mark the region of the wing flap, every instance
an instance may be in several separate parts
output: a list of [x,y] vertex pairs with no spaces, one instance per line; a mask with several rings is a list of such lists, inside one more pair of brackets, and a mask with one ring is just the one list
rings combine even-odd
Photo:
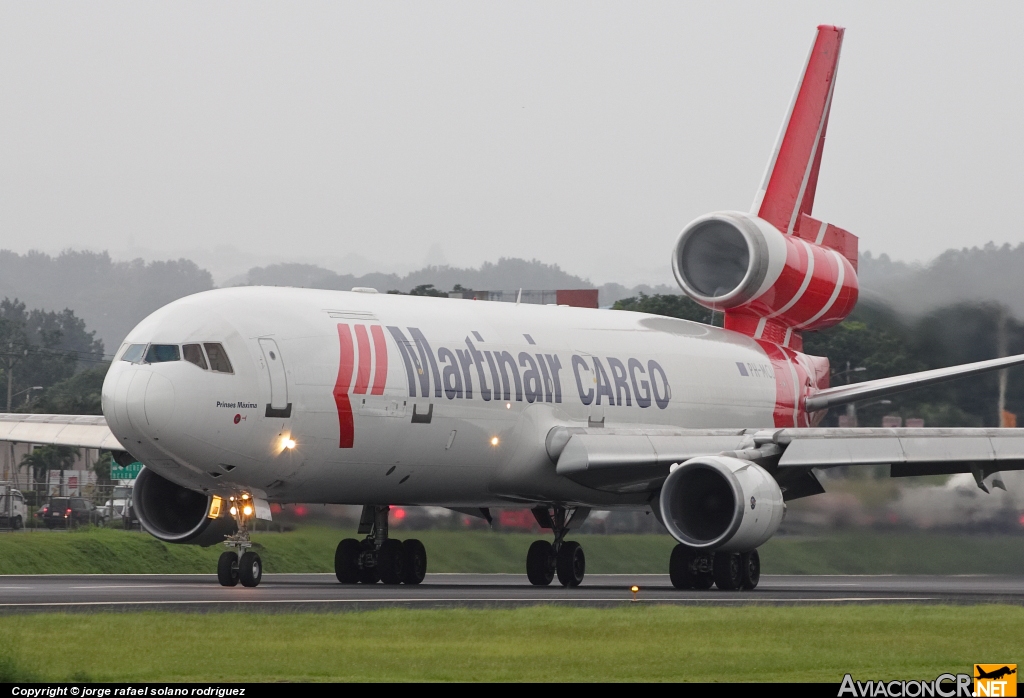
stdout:
[[0,441],[52,445],[57,445],[108,450],[124,450],[122,445],[113,435],[102,416],[53,415],[47,414],[0,414]]

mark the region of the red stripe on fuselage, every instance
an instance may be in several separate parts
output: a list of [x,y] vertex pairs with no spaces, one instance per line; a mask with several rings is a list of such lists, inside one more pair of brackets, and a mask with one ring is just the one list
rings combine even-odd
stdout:
[[354,439],[354,427],[352,410],[348,392],[352,376],[354,359],[351,332],[347,324],[339,323],[338,328],[340,347],[339,371],[334,390],[334,397],[337,408],[339,423],[339,448],[352,448]]
[[807,379],[807,372],[799,362],[795,351],[770,342],[758,341],[758,345],[764,350],[772,365],[775,376],[776,388],[776,399],[773,415],[775,427],[787,427],[808,426],[808,418],[803,408],[804,384]]
[[366,329],[364,325],[359,324],[354,326],[356,336],[358,351],[358,371],[356,381],[353,392],[357,394],[365,394],[369,384],[371,367],[370,346],[369,338]]
[[388,357],[386,341],[382,326],[378,325],[372,325],[371,330],[374,345],[375,355],[375,369],[373,385],[371,391],[371,395],[382,395],[385,387],[388,369]]

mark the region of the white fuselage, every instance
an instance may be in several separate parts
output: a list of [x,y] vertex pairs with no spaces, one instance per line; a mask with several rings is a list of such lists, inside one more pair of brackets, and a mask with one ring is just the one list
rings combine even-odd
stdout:
[[[147,317],[128,335],[103,384],[103,411],[111,430],[126,450],[159,474],[189,488],[224,494],[246,489],[280,502],[415,504],[495,506],[544,501],[600,506],[645,504],[651,494],[621,495],[589,489],[557,475],[543,443],[552,426],[668,425],[691,428],[774,426],[777,391],[772,363],[756,341],[735,333],[691,322],[631,312],[292,288],[246,287],[211,291],[177,300]],[[234,372],[214,372],[184,360],[150,363],[120,360],[128,345],[210,343],[222,343]]]

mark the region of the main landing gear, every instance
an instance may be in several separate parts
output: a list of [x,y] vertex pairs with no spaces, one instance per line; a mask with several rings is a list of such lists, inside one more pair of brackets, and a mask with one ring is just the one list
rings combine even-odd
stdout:
[[670,559],[670,578],[674,587],[678,589],[692,589],[705,590],[715,585],[722,591],[751,590],[757,586],[760,575],[760,562],[757,550],[741,553],[735,553],[698,550],[679,543],[673,550]]
[[354,539],[344,539],[338,545],[335,556],[335,570],[337,579],[344,584],[364,583],[371,584],[381,581],[386,584],[404,584],[416,585],[423,581],[427,566],[427,555],[422,543],[415,539],[400,541],[388,537],[388,514],[390,506],[365,505],[361,516],[358,533],[368,535],[361,541]]
[[582,582],[585,572],[585,555],[579,542],[563,540],[571,525],[580,526],[589,514],[590,509],[582,507],[556,507],[535,507],[532,511],[539,525],[552,530],[555,536],[553,544],[543,540],[535,541],[529,548],[526,564],[528,578],[531,584],[541,586],[549,585],[557,574],[559,582],[565,587],[576,587]]
[[252,545],[247,524],[253,513],[253,504],[248,494],[244,494],[239,498],[231,497],[229,502],[230,514],[236,519],[237,533],[226,537],[224,543],[229,549],[220,556],[217,569],[218,581],[223,586],[236,586],[240,581],[244,587],[255,587],[261,582],[263,569],[260,555],[250,550]]

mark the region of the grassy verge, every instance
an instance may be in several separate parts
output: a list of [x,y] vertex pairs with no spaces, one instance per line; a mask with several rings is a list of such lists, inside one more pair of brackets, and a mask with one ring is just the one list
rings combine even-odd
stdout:
[[931,679],[943,672],[970,672],[974,661],[1016,661],[1006,657],[1007,648],[1024,646],[1024,608],[1003,606],[975,607],[918,606],[689,608],[637,604],[613,610],[536,607],[511,610],[390,610],[334,614],[187,614],[165,613],[64,615],[54,614],[0,617],[0,636],[10,643],[5,653],[0,649],[0,681],[87,679],[99,681],[386,681],[419,680],[468,681],[840,681],[846,671],[861,679]]
[[[917,574],[1024,574],[1024,536],[937,536],[921,534],[885,534],[861,532],[810,537],[775,538],[760,549],[764,574],[875,574],[894,573]],[[0,535],[0,574],[95,573],[211,573],[222,550],[220,546],[203,549],[194,546],[165,544],[144,533],[110,529],[85,529],[68,533],[44,532]],[[536,536],[475,531],[437,531],[395,532],[398,538],[418,537],[426,545],[431,572],[522,572],[527,549]],[[666,573],[673,542],[668,536],[642,535],[572,536],[584,545],[589,573]],[[260,533],[253,536],[268,572],[333,572],[333,553],[338,540],[353,533],[335,529],[311,527],[288,533]]]

